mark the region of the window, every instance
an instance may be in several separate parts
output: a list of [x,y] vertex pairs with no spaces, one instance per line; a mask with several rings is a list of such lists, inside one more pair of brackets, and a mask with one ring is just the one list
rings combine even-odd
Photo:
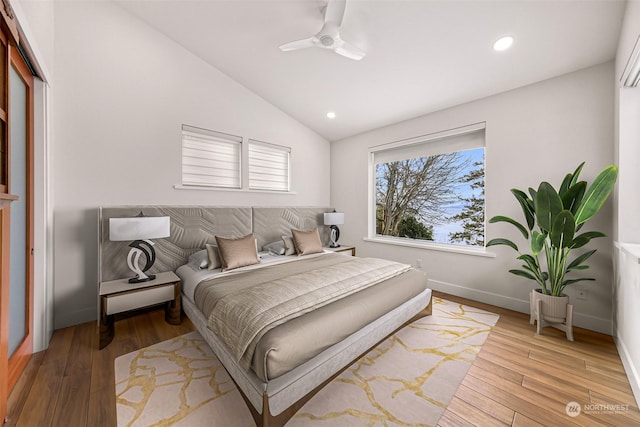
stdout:
[[182,125],[182,185],[175,188],[185,188],[204,187],[243,190],[290,192],[290,164],[291,148],[234,135],[209,130],[186,125]]
[[183,124],[182,129],[182,185],[207,186],[233,188],[241,188],[241,151],[242,141],[241,137],[189,126]]
[[426,244],[432,243],[474,247],[484,247],[485,212],[484,201],[484,123],[370,148],[372,194],[371,194],[370,237],[383,237],[399,241]]
[[248,145],[249,189],[269,190],[278,191],[289,191],[290,187],[290,148],[249,139]]

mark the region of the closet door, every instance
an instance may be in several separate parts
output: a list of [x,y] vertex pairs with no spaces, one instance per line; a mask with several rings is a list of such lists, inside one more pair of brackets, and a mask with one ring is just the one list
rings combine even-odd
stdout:
[[16,48],[19,44],[18,28],[9,2],[3,1],[0,5],[0,289],[0,423],[4,420],[7,412],[7,398],[30,357],[33,348],[32,337],[33,315],[32,311],[33,277],[32,268],[33,226],[33,132],[33,77]]
[[7,40],[4,34],[0,31],[0,194],[1,198],[0,203],[0,242],[0,337],[0,421],[4,420],[7,408],[6,406],[8,394],[8,340],[10,255],[10,222],[9,205],[18,197],[9,193],[9,157],[8,130],[8,120],[7,107],[9,48]]
[[9,71],[9,156],[10,162],[9,174],[10,192],[19,198],[10,205],[10,238],[9,341],[8,346],[9,368],[9,389],[12,388],[31,355],[33,346],[32,333],[33,315],[32,311],[33,277],[32,255],[33,241],[33,177],[32,116],[32,92],[33,78],[16,49],[11,49],[11,65]]

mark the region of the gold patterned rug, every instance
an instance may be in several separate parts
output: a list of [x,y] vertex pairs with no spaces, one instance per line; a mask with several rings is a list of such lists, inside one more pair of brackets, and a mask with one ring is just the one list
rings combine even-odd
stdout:
[[[384,341],[330,383],[315,396],[288,422],[286,426],[431,426],[437,423],[497,320],[499,315],[434,297],[432,315],[416,321]],[[249,427],[255,425],[249,411],[232,381],[203,338],[196,331],[119,357],[115,360],[116,397],[118,426],[192,426]]]

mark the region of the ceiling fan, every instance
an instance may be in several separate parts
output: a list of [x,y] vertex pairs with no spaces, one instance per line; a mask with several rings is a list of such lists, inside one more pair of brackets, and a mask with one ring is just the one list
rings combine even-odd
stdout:
[[320,31],[315,35],[309,38],[288,43],[279,47],[283,52],[314,47],[332,50],[337,53],[350,59],[359,60],[363,58],[366,54],[363,50],[342,40],[339,31],[342,24],[346,4],[346,0],[329,0],[324,13],[324,23]]

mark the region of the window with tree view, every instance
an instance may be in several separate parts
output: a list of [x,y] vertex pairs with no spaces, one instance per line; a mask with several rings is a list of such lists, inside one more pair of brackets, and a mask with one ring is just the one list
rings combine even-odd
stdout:
[[373,152],[375,181],[375,235],[443,244],[479,247],[484,247],[485,215],[484,190],[484,129],[466,133],[426,140],[422,139]]

